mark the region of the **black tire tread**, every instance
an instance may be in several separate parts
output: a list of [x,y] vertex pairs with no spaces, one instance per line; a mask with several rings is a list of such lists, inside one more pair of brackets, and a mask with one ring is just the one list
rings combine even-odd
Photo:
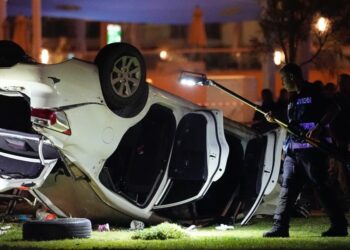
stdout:
[[[138,50],[138,49],[129,44],[125,43],[117,43],[113,44],[110,44],[104,47],[98,54],[95,59],[95,63],[98,67],[100,77],[101,89],[107,105],[114,113],[122,117],[128,118],[137,115],[144,107],[146,103],[148,96],[148,85],[146,82],[146,65],[144,59],[142,55]],[[127,98],[122,98],[116,95],[110,85],[109,78],[110,70],[118,57],[131,54],[136,57],[137,57],[140,62],[143,73],[140,80],[140,86],[133,95]]]
[[23,224],[23,240],[58,240],[62,239],[83,238],[90,238],[92,229],[90,220],[83,218],[63,218],[47,221],[28,221]]

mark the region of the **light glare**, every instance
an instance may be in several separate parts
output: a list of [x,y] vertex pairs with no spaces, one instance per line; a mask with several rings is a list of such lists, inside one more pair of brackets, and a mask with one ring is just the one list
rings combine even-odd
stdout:
[[196,85],[196,82],[193,80],[188,78],[184,78],[180,80],[180,82],[182,85],[191,87]]
[[162,50],[159,55],[162,60],[166,60],[168,58],[168,54],[166,50]]
[[49,53],[47,49],[42,49],[41,52],[41,56],[40,54],[41,61],[42,63],[47,64],[49,61]]
[[280,65],[284,59],[284,57],[283,52],[276,50],[274,53],[274,61],[275,65]]
[[121,42],[122,38],[122,30],[121,25],[115,24],[108,24],[107,27],[107,44],[113,43],[116,42]]
[[153,84],[153,79],[151,78],[147,78],[146,81],[148,83]]
[[317,30],[322,33],[328,30],[329,24],[329,20],[327,18],[321,17],[317,20],[316,26],[315,24]]

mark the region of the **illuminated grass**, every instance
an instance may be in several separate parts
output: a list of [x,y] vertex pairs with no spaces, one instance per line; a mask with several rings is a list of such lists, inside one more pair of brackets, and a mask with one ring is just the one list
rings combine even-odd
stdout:
[[182,228],[178,225],[166,222],[160,224],[155,226],[151,226],[150,228],[144,228],[146,229],[136,231],[131,237],[131,239],[150,240],[158,240],[179,239],[183,239],[188,237],[189,236],[187,232]]
[[132,240],[134,232],[127,230],[120,230],[115,229],[110,232],[93,232],[91,239],[77,240],[69,240],[38,242],[32,242],[22,241],[21,228],[18,226],[4,235],[0,236],[0,249],[301,249],[332,249],[337,250],[346,249],[350,249],[350,237],[324,238],[320,237],[320,233],[328,228],[328,222],[326,218],[320,217],[305,219],[293,219],[290,232],[291,237],[286,239],[267,239],[261,237],[262,233],[271,228],[272,219],[254,219],[251,224],[245,227],[235,226],[235,229],[226,231],[218,231],[214,227],[202,228],[189,232],[190,237],[184,239],[170,240]]

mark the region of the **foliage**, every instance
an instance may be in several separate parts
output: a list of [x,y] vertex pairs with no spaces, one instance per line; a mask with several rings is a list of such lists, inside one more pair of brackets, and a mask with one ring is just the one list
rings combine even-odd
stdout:
[[158,240],[175,239],[179,239],[188,237],[188,236],[187,232],[178,225],[177,224],[173,224],[166,222],[165,222],[156,226],[152,226],[152,227],[137,231],[135,233],[132,237],[132,239],[153,240]]
[[[260,20],[260,24],[263,34],[263,40],[256,38],[252,39],[254,46],[258,46],[261,51],[270,53],[277,49],[281,49],[284,53],[286,62],[293,62],[303,64],[311,62],[323,64],[315,59],[324,57],[326,52],[328,61],[330,61],[329,55],[335,58],[341,56],[341,51],[340,46],[347,41],[350,29],[350,5],[348,0],[265,0],[263,6]],[[303,42],[307,43],[311,40],[315,49],[313,54],[303,62],[303,58],[298,58],[298,54]],[[329,28],[324,32],[320,32],[314,27],[319,17],[323,16],[330,20]],[[334,60],[332,62],[334,67]]]

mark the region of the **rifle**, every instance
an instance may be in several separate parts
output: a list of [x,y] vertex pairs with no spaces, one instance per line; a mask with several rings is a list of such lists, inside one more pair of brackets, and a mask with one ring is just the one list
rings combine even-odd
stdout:
[[[273,118],[274,122],[275,122],[281,127],[287,130],[288,132],[296,137],[301,139],[325,153],[332,156],[338,160],[344,162],[345,164],[349,164],[349,160],[350,158],[348,154],[346,155],[343,154],[332,144],[312,138],[307,137],[306,133],[303,129],[292,126],[274,117]],[[185,82],[189,82],[189,78],[193,81],[191,85],[209,86],[213,86],[223,91],[238,100],[242,102],[256,111],[262,114],[266,117],[269,113],[262,110],[259,105],[255,104],[252,102],[225,87],[213,80],[207,79],[206,75],[198,73],[193,72],[183,71],[180,76],[181,82],[185,79]]]

